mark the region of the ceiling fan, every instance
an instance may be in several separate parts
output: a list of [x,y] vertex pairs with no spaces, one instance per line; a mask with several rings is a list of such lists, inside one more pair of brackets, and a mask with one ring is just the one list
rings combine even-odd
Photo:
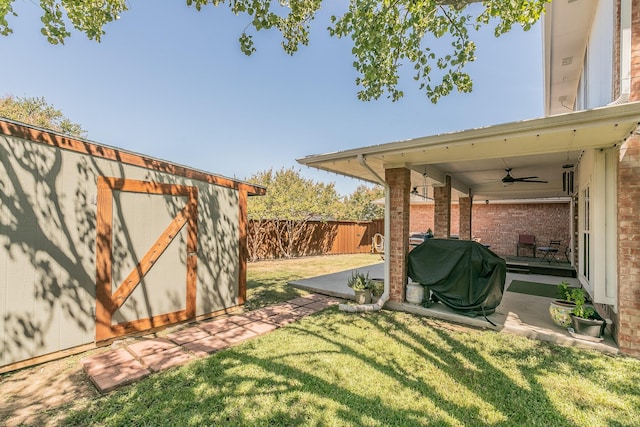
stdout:
[[504,185],[510,185],[516,182],[523,182],[544,183],[548,183],[548,181],[540,180],[536,179],[539,177],[535,176],[525,177],[520,177],[516,178],[511,175],[512,168],[507,168],[504,170],[508,173],[501,180]]

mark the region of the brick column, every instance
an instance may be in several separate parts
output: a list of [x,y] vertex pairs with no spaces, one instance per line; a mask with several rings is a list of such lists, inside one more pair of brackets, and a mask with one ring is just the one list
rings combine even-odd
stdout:
[[410,211],[410,190],[411,186],[410,175],[410,171],[405,168],[385,169],[385,179],[390,188],[390,225],[389,248],[385,248],[385,257],[388,257],[390,265],[390,300],[396,302],[404,302],[405,296],[405,287],[407,283],[407,267],[408,243]]
[[451,180],[450,176],[446,176],[444,186],[440,187],[434,187],[434,200],[435,204],[434,215],[434,237],[439,238],[450,238],[451,208]]
[[[620,149],[620,160],[618,166],[617,198],[618,266],[618,315],[615,320],[616,340],[621,351],[627,354],[640,357],[640,201],[640,136],[632,135]],[[632,0],[632,35],[631,86],[630,101],[640,101],[640,0]]]
[[459,197],[459,239],[464,240],[472,240],[472,197]]
[[621,149],[624,154],[618,166],[618,198],[617,202],[618,210],[618,312],[616,328],[617,332],[617,342],[620,350],[626,354],[640,357],[640,137],[634,135],[627,141],[626,146]]

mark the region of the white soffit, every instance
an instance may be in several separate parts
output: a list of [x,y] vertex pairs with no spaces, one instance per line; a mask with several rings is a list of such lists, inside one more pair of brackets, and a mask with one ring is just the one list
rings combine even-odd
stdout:
[[561,114],[574,109],[575,102],[586,50],[598,0],[555,0],[545,6],[544,24],[543,31],[545,108],[545,115]]
[[[360,164],[358,157],[362,156],[366,162],[379,176],[384,177],[386,168],[405,167],[413,170],[412,186],[423,185],[422,173],[427,172],[430,185],[442,181],[445,175],[452,175],[454,188],[465,194],[471,187],[484,185],[489,175],[497,180],[504,175],[504,167],[514,167],[515,176],[521,176],[525,173],[539,175],[530,169],[550,165],[560,168],[563,162],[576,161],[582,150],[596,148],[609,148],[622,143],[636,128],[640,122],[640,101],[548,117],[413,139],[324,154],[308,156],[297,160],[301,164],[322,170],[377,183],[376,179],[367,168]],[[544,187],[538,184],[527,197],[559,197],[557,181],[553,191],[539,191]],[[469,174],[464,180],[464,171],[483,171],[483,176]],[[526,186],[517,186],[524,191]],[[541,179],[551,179],[541,175]]]

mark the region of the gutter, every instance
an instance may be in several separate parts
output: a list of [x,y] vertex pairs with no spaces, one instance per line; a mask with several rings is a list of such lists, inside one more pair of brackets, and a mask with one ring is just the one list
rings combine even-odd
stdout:
[[[379,311],[389,299],[390,288],[390,257],[388,255],[384,257],[384,289],[383,293],[375,304],[363,304],[359,305],[339,304],[339,310],[347,312],[370,312]],[[366,162],[364,155],[358,154],[357,158],[360,165],[367,169],[385,189],[385,212],[384,216],[385,220],[384,231],[384,244],[385,252],[389,250],[390,228],[390,216],[391,212],[390,205],[390,188],[387,182],[378,175]]]

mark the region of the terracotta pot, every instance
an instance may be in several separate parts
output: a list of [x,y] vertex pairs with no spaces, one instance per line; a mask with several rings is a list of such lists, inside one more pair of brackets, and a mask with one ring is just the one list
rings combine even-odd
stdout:
[[551,316],[552,321],[557,325],[565,328],[571,325],[571,313],[575,306],[573,302],[562,300],[553,300],[550,304],[549,308],[549,312]]

